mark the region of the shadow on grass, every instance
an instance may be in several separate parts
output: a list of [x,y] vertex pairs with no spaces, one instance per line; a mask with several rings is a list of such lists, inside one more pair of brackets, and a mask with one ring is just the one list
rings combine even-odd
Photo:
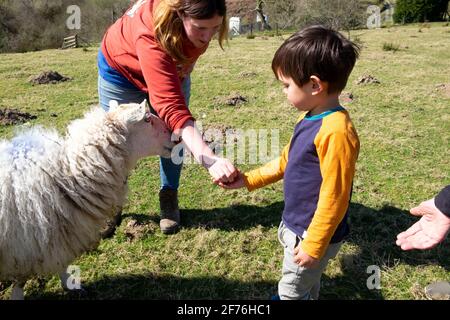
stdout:
[[[357,203],[351,203],[349,217],[351,232],[346,242],[357,246],[358,250],[352,255],[347,254],[339,255],[343,275],[331,278],[324,275],[322,281],[321,299],[384,299],[380,290],[368,290],[366,283],[369,276],[374,274],[367,271],[368,266],[375,265],[381,268],[392,267],[400,261],[411,266],[428,265],[439,265],[449,271],[450,250],[448,240],[433,249],[424,251],[414,250],[405,252],[395,245],[395,241],[398,233],[405,230],[419,219],[410,215],[408,211],[389,206],[378,209],[370,208]],[[207,210],[182,210],[182,222],[183,228],[195,228],[218,229],[229,231],[247,230],[259,225],[270,228],[276,228],[280,221],[283,208],[283,202],[277,202],[263,207],[243,205]],[[158,221],[158,217],[153,216],[131,215],[137,219]],[[187,296],[180,297],[189,299],[203,298],[194,293],[186,291]],[[235,290],[246,292],[246,289],[240,289],[241,283],[230,284]],[[196,279],[200,282],[205,281],[224,281],[221,279]],[[276,283],[272,283],[272,291],[265,290],[268,295],[276,290]],[[249,292],[244,298],[248,298],[253,295]],[[227,299],[226,295],[221,297]]]
[[[358,251],[350,255],[345,254],[339,256],[344,275],[331,279],[324,275],[322,282],[326,287],[321,292],[321,298],[326,299],[384,299],[380,290],[368,290],[366,283],[368,278],[375,273],[367,270],[368,266],[377,266],[382,269],[392,267],[400,262],[412,266],[438,265],[449,271],[450,252],[448,244],[448,239],[433,249],[422,251],[418,250],[402,251],[395,243],[397,234],[407,229],[419,219],[411,216],[408,211],[389,206],[385,206],[380,209],[373,209],[357,203],[351,203],[349,220],[350,224],[350,234],[346,242],[357,246]],[[382,280],[382,286],[390,286],[387,281]]]
[[[401,259],[410,265],[437,264],[449,270],[450,249],[448,245],[448,240],[433,249],[423,251],[415,250],[404,252],[396,245],[395,241],[398,233],[407,229],[419,219],[410,215],[408,211],[389,206],[385,206],[380,209],[370,208],[358,203],[351,203],[349,216],[350,234],[346,241],[358,245],[362,256],[371,258],[381,266],[392,266],[396,260]],[[264,207],[241,205],[209,210],[182,210],[183,228],[195,228],[200,227],[208,229],[234,230],[236,231],[249,229],[259,225],[266,227],[278,227],[283,209],[283,202],[277,202]]]
[[418,218],[411,215],[408,211],[399,209],[391,206],[385,206],[380,209],[373,209],[357,203],[352,203],[350,207],[350,235],[346,242],[354,243],[360,247],[362,257],[371,257],[373,262],[380,262],[379,266],[394,266],[399,259],[408,264],[413,266],[420,265],[437,264],[449,271],[450,253],[450,249],[448,245],[449,239],[446,240],[433,249],[429,250],[420,250],[402,251],[395,243],[397,234],[407,229],[413,224],[418,221]]
[[[418,220],[406,211],[389,206],[378,209],[369,208],[353,202],[350,207],[350,219],[351,233],[345,242],[356,245],[358,249],[352,254],[339,254],[341,270],[337,276],[322,276],[321,300],[338,299],[371,299],[380,300],[384,299],[381,290],[369,290],[365,284],[371,273],[367,273],[367,266],[393,267],[398,261],[414,266],[437,264],[448,270],[450,253],[447,240],[435,249],[424,251],[402,251],[395,244],[396,235]],[[255,280],[250,282],[245,282],[218,277],[206,277],[188,278],[172,274],[168,275],[154,274],[147,274],[106,277],[93,282],[84,284],[88,294],[84,296],[63,292],[45,293],[33,290],[27,295],[27,299],[226,299],[245,299],[266,300],[277,290],[277,282]],[[259,225],[277,228],[283,207],[282,201],[263,207],[243,205],[210,210],[182,210],[183,228],[200,228],[230,230],[245,230]],[[124,214],[124,217],[131,217],[141,223],[158,223],[159,219],[156,215],[136,214]]]
[[59,292],[42,292],[34,291],[27,294],[26,298],[31,300],[40,299],[50,300],[57,299],[93,299],[97,300],[108,299],[156,299],[160,300],[201,299],[208,299],[213,300],[217,299],[238,300],[246,299],[257,300],[270,300],[270,294],[273,290],[274,283],[266,281],[256,281],[245,283],[239,281],[231,280],[219,277],[209,277],[187,278],[175,275],[158,275],[149,273],[149,274],[115,276],[102,278],[94,282],[85,283],[83,287],[87,291],[86,295],[81,296],[76,293]]
[[[182,228],[204,228],[208,230],[213,229],[218,229],[228,231],[237,231],[246,230],[259,225],[266,227],[276,227],[280,224],[281,213],[283,209],[283,202],[278,202],[262,207],[246,205],[234,205],[229,207],[206,210],[202,209],[181,209]],[[129,217],[135,219],[139,224],[152,223],[159,224],[159,216],[156,214],[152,215],[136,213],[124,213],[123,218]]]

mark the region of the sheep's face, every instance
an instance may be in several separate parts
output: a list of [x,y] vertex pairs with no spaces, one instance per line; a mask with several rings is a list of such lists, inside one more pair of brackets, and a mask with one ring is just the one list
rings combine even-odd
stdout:
[[174,144],[171,140],[171,134],[163,121],[159,118],[151,114],[149,106],[146,100],[140,104],[134,103],[111,106],[110,113],[118,120],[125,125],[129,134],[128,135],[131,152],[132,157],[137,159],[148,156],[155,155],[160,155],[164,157],[170,157]]

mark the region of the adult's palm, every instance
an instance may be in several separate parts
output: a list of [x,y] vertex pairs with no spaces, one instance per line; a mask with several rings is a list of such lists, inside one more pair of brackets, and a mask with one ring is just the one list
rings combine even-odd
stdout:
[[420,205],[410,210],[410,213],[416,216],[421,216],[420,220],[414,224],[407,230],[397,235],[397,239],[396,244],[404,250],[419,249],[421,250],[430,249],[434,247],[445,239],[450,229],[450,218],[445,215],[435,206],[434,199],[430,199],[421,203]]

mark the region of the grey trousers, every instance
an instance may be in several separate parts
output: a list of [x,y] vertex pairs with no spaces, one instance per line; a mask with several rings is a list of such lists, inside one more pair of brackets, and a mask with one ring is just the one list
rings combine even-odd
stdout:
[[318,266],[314,268],[308,269],[300,266],[294,262],[294,247],[296,246],[296,242],[301,243],[301,238],[297,238],[296,234],[289,230],[281,221],[278,231],[278,239],[284,249],[284,255],[282,271],[282,277],[278,285],[278,293],[281,300],[317,300],[319,296],[321,275],[326,268],[330,259],[334,258],[337,254],[343,242],[329,244],[326,253],[320,261]]

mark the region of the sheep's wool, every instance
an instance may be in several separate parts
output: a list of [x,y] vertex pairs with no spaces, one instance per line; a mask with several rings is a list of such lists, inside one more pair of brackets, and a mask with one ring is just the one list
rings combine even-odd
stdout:
[[0,141],[0,280],[25,280],[32,276],[59,273],[79,255],[97,246],[100,239],[100,231],[106,224],[106,220],[114,215],[118,207],[122,206],[126,195],[126,178],[129,166],[126,140],[127,132],[125,126],[97,107],[82,119],[72,122],[64,139],[54,131],[37,128],[30,129],[21,133],[10,141]]

